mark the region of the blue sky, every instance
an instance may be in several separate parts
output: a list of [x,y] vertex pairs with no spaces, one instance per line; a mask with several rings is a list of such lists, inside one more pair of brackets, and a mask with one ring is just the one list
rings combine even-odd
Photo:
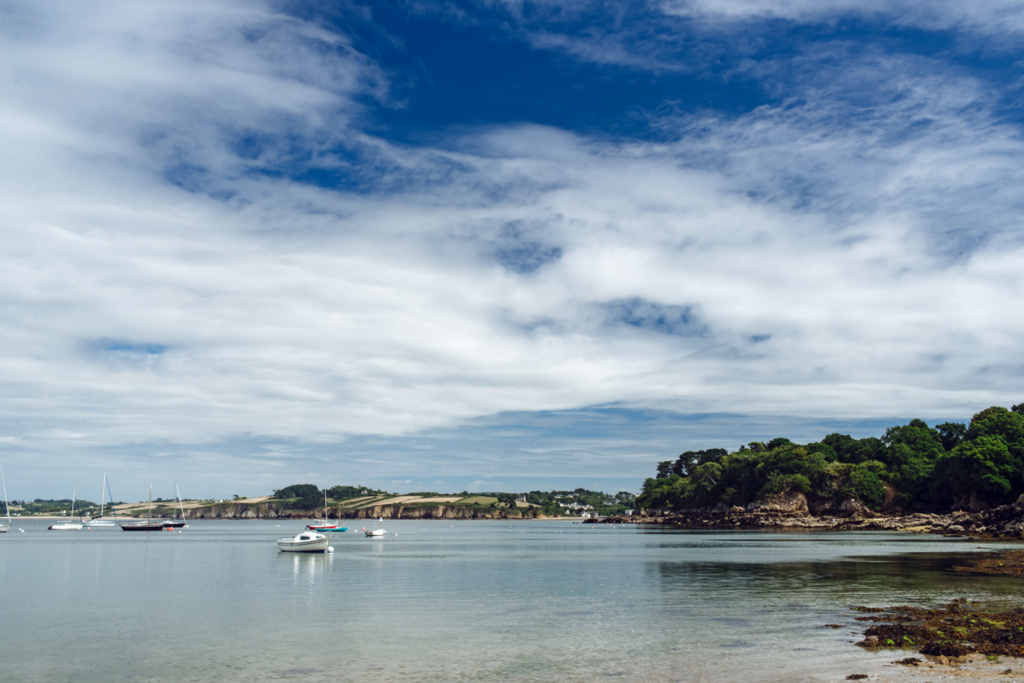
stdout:
[[116,496],[170,495],[176,479],[187,496],[259,495],[294,482],[363,484],[400,492],[577,488],[636,491],[657,463],[686,450],[772,439],[816,440],[835,430],[864,437],[911,418],[966,421],[979,409],[1022,402],[1024,232],[1021,228],[1024,8],[1015,3],[710,0],[520,2],[493,0],[290,3],[211,0],[200,2],[7,3],[0,11],[0,225],[5,239],[0,255],[0,456],[12,497],[62,497],[109,472]]

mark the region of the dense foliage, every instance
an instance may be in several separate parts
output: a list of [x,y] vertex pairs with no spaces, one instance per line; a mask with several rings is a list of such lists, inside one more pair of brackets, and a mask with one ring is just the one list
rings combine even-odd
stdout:
[[[10,501],[9,506],[13,509],[17,506],[23,514],[53,515],[69,514],[73,502],[71,498],[63,499],[37,499],[31,502],[23,501],[18,505],[18,501]],[[74,503],[75,515],[85,514],[94,509],[98,512],[99,504],[83,499],[76,499]],[[0,501],[0,517],[5,513]]]
[[298,484],[279,489],[274,491],[274,497],[282,499],[299,498],[303,498],[311,496],[323,496],[317,486],[312,484]]
[[830,434],[817,443],[797,444],[783,438],[751,443],[732,453],[720,448],[682,453],[677,459],[659,463],[656,478],[647,479],[636,504],[641,508],[673,510],[712,507],[718,504],[741,507],[772,494],[801,491],[812,501],[838,501],[853,497],[873,509],[938,510],[967,507],[975,509],[1008,503],[1024,492],[1024,403],[1009,409],[993,406],[974,415],[969,425],[948,422],[931,427],[919,419],[887,429],[881,438],[855,439],[848,435]]
[[[302,510],[315,510],[324,506],[325,502],[325,492],[312,484],[297,484],[273,491],[275,499],[291,500],[290,507]],[[330,501],[337,502],[370,495],[386,494],[386,492],[357,486],[337,485],[325,490]]]

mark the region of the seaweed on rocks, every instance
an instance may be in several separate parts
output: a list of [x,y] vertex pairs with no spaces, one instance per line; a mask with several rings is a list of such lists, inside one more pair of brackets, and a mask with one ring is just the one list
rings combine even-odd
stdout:
[[995,553],[977,558],[972,558],[963,565],[955,566],[954,571],[970,573],[977,573],[993,575],[1006,575],[1024,578],[1024,552],[1020,551],[1005,552]]
[[1003,612],[990,612],[970,604],[967,599],[957,599],[941,608],[927,609],[905,606],[885,608],[869,608],[855,607],[854,610],[879,615],[870,619],[876,623],[865,631],[865,639],[856,644],[862,647],[879,648],[913,648],[922,654],[934,656],[958,657],[971,653],[1024,657],[1024,609],[1018,608]]
[[922,662],[921,658],[911,657],[906,657],[908,658],[892,662],[895,664],[909,666],[919,666]]

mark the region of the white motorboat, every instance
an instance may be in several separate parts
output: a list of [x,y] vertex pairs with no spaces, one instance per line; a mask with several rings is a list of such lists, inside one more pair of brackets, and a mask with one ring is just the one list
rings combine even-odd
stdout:
[[[62,522],[48,526],[48,530],[81,530],[83,527],[83,523],[79,522]],[[69,517],[73,517],[74,513],[74,508],[76,500],[76,490],[73,489],[73,496],[71,510]]]
[[287,552],[328,552],[332,550],[329,545],[331,540],[330,536],[311,531],[304,531],[292,538],[284,538],[278,539],[277,543],[280,551]]

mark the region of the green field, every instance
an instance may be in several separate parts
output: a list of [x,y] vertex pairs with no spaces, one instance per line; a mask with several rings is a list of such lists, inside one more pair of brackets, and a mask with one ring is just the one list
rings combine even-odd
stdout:
[[497,502],[497,498],[488,496],[472,496],[460,500],[453,504],[462,505],[470,505],[474,504],[483,505],[489,505]]

